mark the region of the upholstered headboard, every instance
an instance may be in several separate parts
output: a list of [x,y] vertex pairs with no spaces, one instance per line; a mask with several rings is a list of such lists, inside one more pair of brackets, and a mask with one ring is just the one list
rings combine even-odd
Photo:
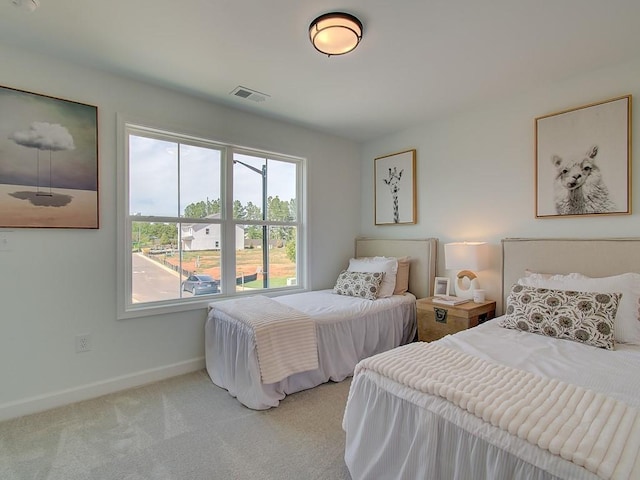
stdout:
[[502,260],[503,268],[502,297],[504,306],[511,286],[521,277],[527,269],[538,273],[557,273],[564,274],[576,272],[593,277],[599,277],[615,275],[627,272],[640,272],[640,238],[571,239],[560,239],[508,238],[502,240]]
[[437,239],[433,238],[421,239],[391,239],[357,238],[355,248],[356,257],[377,256],[410,257],[409,291],[419,298],[423,298],[432,295],[436,268],[437,254]]

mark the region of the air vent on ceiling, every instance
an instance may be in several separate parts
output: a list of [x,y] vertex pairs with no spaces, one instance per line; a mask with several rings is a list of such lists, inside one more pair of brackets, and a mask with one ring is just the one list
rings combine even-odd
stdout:
[[256,102],[262,102],[266,100],[269,96],[269,95],[246,88],[247,87],[237,86],[230,94],[237,97],[250,100]]

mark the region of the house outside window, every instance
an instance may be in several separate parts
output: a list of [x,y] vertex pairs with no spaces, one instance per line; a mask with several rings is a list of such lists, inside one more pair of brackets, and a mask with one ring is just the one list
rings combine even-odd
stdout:
[[[157,308],[192,306],[197,302],[251,293],[292,289],[301,284],[301,235],[303,231],[302,190],[303,160],[234,146],[131,124],[123,123],[126,197],[127,203],[123,211],[124,253],[122,260],[123,284],[121,317],[136,316]],[[192,281],[184,282],[195,275],[212,279],[215,288],[204,284],[192,289]]]

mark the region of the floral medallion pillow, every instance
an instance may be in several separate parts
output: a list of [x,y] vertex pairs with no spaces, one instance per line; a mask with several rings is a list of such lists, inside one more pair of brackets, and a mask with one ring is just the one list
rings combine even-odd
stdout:
[[358,297],[374,300],[378,297],[378,293],[384,274],[381,272],[355,272],[343,270],[338,277],[333,291],[337,294]]
[[515,284],[508,295],[506,312],[499,324],[504,327],[583,343],[593,346],[610,350],[614,348],[614,321],[621,296],[619,293],[594,293],[531,287]]

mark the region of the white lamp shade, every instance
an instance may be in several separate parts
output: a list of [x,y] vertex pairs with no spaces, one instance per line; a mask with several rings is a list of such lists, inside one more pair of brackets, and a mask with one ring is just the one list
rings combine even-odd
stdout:
[[445,259],[445,268],[449,270],[468,270],[476,272],[488,268],[488,244],[485,242],[455,242],[444,245]]

